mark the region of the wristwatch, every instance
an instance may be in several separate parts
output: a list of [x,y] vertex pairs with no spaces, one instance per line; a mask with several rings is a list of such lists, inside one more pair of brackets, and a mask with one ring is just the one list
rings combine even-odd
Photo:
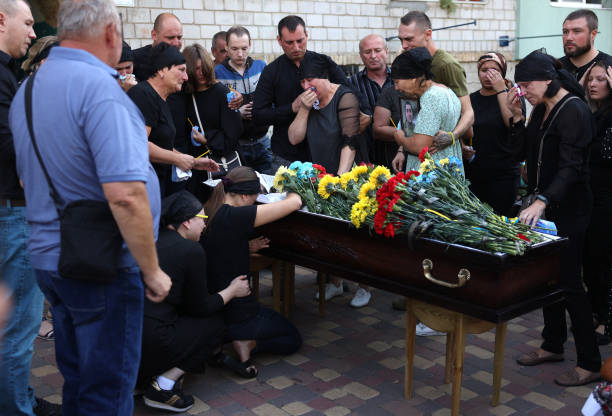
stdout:
[[547,206],[549,205],[549,201],[548,198],[541,194],[540,194],[538,195],[537,195],[536,199],[540,200],[545,203],[546,207]]
[[496,92],[496,95],[498,95],[502,93],[506,93],[510,91],[508,88],[506,88],[502,90]]

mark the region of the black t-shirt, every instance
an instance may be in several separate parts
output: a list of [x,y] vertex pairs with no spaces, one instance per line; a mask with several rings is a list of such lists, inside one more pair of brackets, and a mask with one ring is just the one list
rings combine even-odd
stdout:
[[200,244],[184,238],[175,231],[166,228],[160,230],[159,237],[156,245],[160,267],[172,279],[172,287],[167,297],[160,303],[155,303],[145,299],[144,316],[169,324],[176,322],[180,316],[205,317],[221,310],[224,305],[222,297],[216,292],[209,294],[206,274],[207,266],[206,255]]
[[[174,140],[176,131],[173,120],[172,114],[168,105],[147,81],[139,83],[128,91],[128,94],[142,113],[145,121],[145,125],[151,128],[148,140],[163,149],[170,150],[174,149]],[[160,182],[168,183],[170,181],[171,165],[152,163],[158,175]]]
[[598,55],[592,60],[586,64],[580,67],[576,67],[567,56],[564,56],[558,60],[563,64],[563,68],[567,70],[575,76],[577,80],[580,80],[584,74],[588,69],[594,62],[603,60],[608,65],[612,65],[612,57],[609,55],[601,51],[599,51]]
[[508,142],[508,129],[504,123],[498,101],[497,95],[483,96],[479,90],[469,95],[476,119],[473,124],[474,134],[472,141],[472,146],[476,152],[476,157],[472,162],[466,165],[466,174],[471,173],[468,178],[472,181],[482,179],[488,180],[515,176],[519,174],[519,164],[515,161],[516,149]]
[[[227,104],[227,94],[229,90],[226,86],[219,82],[206,90],[195,93],[195,98],[198,108],[200,119],[203,125],[199,128],[204,131],[204,134],[207,140],[207,145],[211,150],[214,157],[218,158],[224,156],[228,156],[234,151],[238,149],[238,140],[242,132],[242,119],[239,112],[234,111],[229,108]],[[186,95],[187,116],[196,125],[200,125],[194,109],[192,95]],[[204,152],[205,147],[201,146],[192,148],[192,155],[197,157]]]
[[[257,210],[256,206],[235,207],[224,204],[217,212],[208,226],[203,238],[203,244],[209,260],[207,269],[208,277],[208,287],[211,292],[217,292],[228,286],[234,278],[240,275],[249,275],[250,265],[250,258],[248,242],[252,234]],[[246,297],[233,299],[225,307],[224,316],[227,323],[238,323],[253,318],[259,309],[259,305],[253,294]]]
[[596,131],[590,149],[591,184],[594,195],[604,191],[608,195],[612,195],[612,104],[603,109],[601,109],[594,114],[596,125]]
[[399,94],[397,90],[392,86],[389,87],[384,89],[383,90],[376,103],[376,106],[383,107],[391,112],[391,118],[396,126],[401,119],[401,115]]

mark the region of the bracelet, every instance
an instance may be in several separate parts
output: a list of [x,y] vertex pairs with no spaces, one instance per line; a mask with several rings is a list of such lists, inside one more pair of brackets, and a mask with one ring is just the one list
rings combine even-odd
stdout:
[[496,92],[496,95],[498,95],[502,93],[506,93],[510,91],[507,87],[506,89],[501,90]]
[[541,194],[538,194],[536,198],[536,199],[540,200],[545,203],[546,207],[547,206],[549,205],[549,201],[548,198]]
[[455,143],[455,136],[453,132],[451,131],[449,131],[449,135],[451,136],[452,140],[452,145],[456,144]]

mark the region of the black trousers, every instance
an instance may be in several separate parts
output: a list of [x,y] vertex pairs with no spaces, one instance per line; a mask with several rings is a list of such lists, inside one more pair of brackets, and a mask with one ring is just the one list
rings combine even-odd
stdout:
[[577,366],[590,371],[599,371],[601,366],[601,357],[595,336],[592,318],[592,311],[589,299],[582,285],[581,270],[584,241],[589,219],[588,215],[580,216],[564,215],[560,216],[550,215],[548,217],[556,223],[560,235],[569,238],[569,244],[563,251],[561,255],[561,267],[560,282],[567,295],[565,300],[543,308],[544,321],[545,325],[542,334],[544,341],[541,348],[552,353],[563,353],[563,346],[567,338],[566,309],[570,316],[577,353]]

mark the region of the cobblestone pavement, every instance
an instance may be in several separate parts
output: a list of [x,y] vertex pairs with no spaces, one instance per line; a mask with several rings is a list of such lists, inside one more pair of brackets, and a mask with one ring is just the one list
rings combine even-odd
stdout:
[[[405,322],[404,313],[392,310],[391,302],[395,295],[375,289],[370,305],[358,310],[348,306],[356,285],[349,283],[350,292],[327,303],[327,316],[321,317],[313,297],[316,287],[314,272],[298,268],[296,275],[296,302],[292,319],[302,332],[304,344],[299,353],[286,357],[259,355],[255,359],[260,375],[254,380],[240,379],[223,370],[212,368],[202,375],[187,375],[184,389],[195,397],[195,406],[187,413],[194,415],[257,415],[261,416],[304,415],[342,416],[347,414],[372,416],[397,415],[449,415],[451,384],[444,384],[445,336],[417,337],[414,376],[414,392],[412,400],[405,400],[403,391]],[[494,343],[494,331],[467,336],[462,392],[461,413],[465,415],[579,415],[581,407],[594,385],[571,388],[558,387],[552,380],[558,374],[575,365],[575,349],[572,339],[566,344],[566,362],[524,368],[515,363],[516,356],[539,345],[543,322],[541,311],[536,311],[508,322],[500,405],[496,407],[490,407]],[[55,364],[53,341],[36,340],[30,380],[37,395],[54,402],[61,402],[62,377]],[[261,284],[262,303],[271,303],[271,281],[269,274],[262,273]],[[136,398],[135,415],[159,415],[174,414],[146,408],[140,398]],[[612,347],[607,346],[600,348],[604,359],[612,355]]]

